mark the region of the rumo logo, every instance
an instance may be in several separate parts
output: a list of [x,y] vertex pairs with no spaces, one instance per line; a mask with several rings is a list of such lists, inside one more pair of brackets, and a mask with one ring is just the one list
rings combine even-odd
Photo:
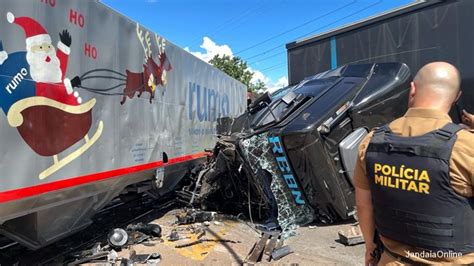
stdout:
[[5,88],[9,94],[12,94],[12,91],[16,89],[16,88],[21,82],[28,74],[28,71],[25,69],[27,68],[22,68],[19,73],[16,74],[10,82]]
[[191,121],[195,118],[195,113],[200,121],[216,121],[217,118],[229,116],[230,105],[228,95],[225,93],[220,93],[216,90],[204,87],[202,87],[198,84],[189,81],[188,94],[188,117]]
[[278,166],[282,173],[283,177],[291,191],[296,203],[296,204],[303,205],[306,203],[302,197],[302,194],[299,188],[296,180],[293,174],[289,164],[286,156],[284,153],[281,143],[280,139],[277,135],[273,137],[269,137],[268,140],[273,146],[272,150],[275,156]]

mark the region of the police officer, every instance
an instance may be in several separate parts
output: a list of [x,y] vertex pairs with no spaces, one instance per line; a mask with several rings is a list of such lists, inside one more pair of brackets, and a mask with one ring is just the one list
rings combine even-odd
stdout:
[[474,173],[474,131],[453,123],[448,115],[450,109],[460,96],[460,74],[454,66],[444,62],[433,62],[422,67],[413,80],[409,94],[409,108],[404,116],[371,132],[361,143],[354,178],[356,189],[356,201],[360,225],[366,244],[365,265],[377,263],[374,251],[384,250],[378,263],[382,265],[391,265],[448,262],[458,264],[474,263],[474,199],[473,195]]

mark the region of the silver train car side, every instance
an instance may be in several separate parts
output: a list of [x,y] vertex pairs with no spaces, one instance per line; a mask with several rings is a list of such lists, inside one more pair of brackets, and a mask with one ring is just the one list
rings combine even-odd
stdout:
[[36,249],[85,228],[91,223],[91,217],[131,184],[155,182],[158,195],[171,191],[189,169],[205,158],[204,149],[213,147],[215,143],[216,118],[227,116],[234,117],[244,112],[246,107],[246,86],[161,37],[97,1],[51,0],[3,0],[0,4],[0,103],[3,113],[0,118],[0,233],[32,249]]

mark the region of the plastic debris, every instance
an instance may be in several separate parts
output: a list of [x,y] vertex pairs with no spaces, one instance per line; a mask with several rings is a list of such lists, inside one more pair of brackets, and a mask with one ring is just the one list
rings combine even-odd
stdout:
[[128,231],[137,231],[142,233],[148,235],[156,237],[161,237],[161,234],[162,230],[160,226],[156,224],[144,224],[140,222],[140,223],[128,225],[126,229]]

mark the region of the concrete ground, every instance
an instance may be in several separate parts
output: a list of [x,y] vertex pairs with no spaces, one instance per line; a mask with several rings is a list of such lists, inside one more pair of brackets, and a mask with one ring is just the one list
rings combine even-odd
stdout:
[[[162,240],[150,241],[122,250],[118,256],[128,257],[131,248],[138,254],[147,254],[156,252],[160,254],[162,259],[159,265],[241,265],[255,242],[259,239],[259,235],[245,223],[229,220],[222,220],[216,223],[212,222],[207,226],[205,235],[200,238],[210,240],[210,241],[183,248],[175,248],[176,245],[189,243],[198,239],[197,234],[190,232],[192,228],[197,226],[184,225],[180,226],[173,225],[175,214],[180,210],[173,210],[162,217],[152,222],[158,224],[162,227]],[[297,230],[297,235],[286,240],[284,244],[289,246],[294,252],[275,262],[263,262],[258,265],[359,265],[363,264],[364,245],[346,246],[338,242],[338,231],[348,229],[350,224],[339,225],[302,227]],[[173,242],[166,240],[172,229],[177,229],[179,235],[182,239]],[[217,239],[226,240],[232,242],[221,242],[211,241]]]

